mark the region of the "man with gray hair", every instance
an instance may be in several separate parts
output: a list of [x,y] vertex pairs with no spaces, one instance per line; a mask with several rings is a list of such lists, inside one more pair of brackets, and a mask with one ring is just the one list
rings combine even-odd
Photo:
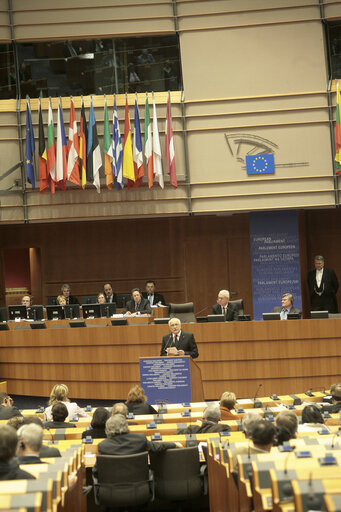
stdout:
[[108,438],[98,444],[98,453],[105,455],[130,455],[140,453],[147,451],[160,452],[171,448],[182,447],[181,443],[165,442],[155,442],[147,440],[145,434],[139,433],[130,433],[126,418],[120,414],[115,414],[107,420],[105,429],[107,437]]
[[179,429],[177,433],[180,434],[196,433],[217,432],[225,432],[230,430],[230,428],[227,424],[219,423],[221,416],[221,412],[219,407],[214,405],[209,405],[204,411],[203,416],[203,420],[201,425],[195,424]]
[[162,346],[160,356],[179,356],[190,355],[193,359],[198,357],[199,354],[196,342],[193,333],[182,331],[181,326],[181,322],[179,318],[174,317],[169,320],[168,324],[170,332],[170,334],[163,336],[162,342]]
[[255,427],[262,419],[262,418],[259,413],[255,412],[248,412],[243,416],[242,421],[242,429],[244,433],[246,438],[251,438],[252,434],[252,432]]
[[338,290],[339,284],[335,271],[324,267],[324,257],[320,255],[316,255],[314,259],[314,267],[316,268],[308,273],[308,286],[310,295],[311,309],[313,311],[326,310],[330,313],[338,313],[338,307],[336,294]]
[[226,321],[238,321],[238,310],[237,306],[229,303],[230,298],[230,294],[228,290],[220,290],[218,294],[217,303],[212,308],[212,314],[217,315],[223,314]]
[[128,413],[128,407],[123,402],[119,402],[114,404],[111,411],[111,415],[121,414],[122,416],[127,417]]
[[21,426],[17,432],[19,442],[17,452],[18,459],[20,464],[36,464],[42,462],[39,455],[42,444],[44,432],[42,427],[33,423],[29,423],[31,424]]

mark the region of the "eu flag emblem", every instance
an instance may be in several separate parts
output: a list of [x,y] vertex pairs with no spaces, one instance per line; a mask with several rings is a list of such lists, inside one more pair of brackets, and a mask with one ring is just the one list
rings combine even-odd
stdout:
[[258,155],[246,155],[246,169],[248,175],[261,174],[274,174],[275,170],[274,161],[274,154],[260,154]]

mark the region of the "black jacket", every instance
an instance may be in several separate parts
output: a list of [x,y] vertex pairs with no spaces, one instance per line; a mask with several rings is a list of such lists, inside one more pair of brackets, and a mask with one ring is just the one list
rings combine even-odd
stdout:
[[228,425],[219,423],[215,423],[207,420],[208,421],[203,421],[201,425],[190,425],[183,429],[179,428],[177,432],[179,434],[187,434],[191,433],[196,434],[210,432],[208,433],[213,433],[230,431],[230,427]]
[[0,481],[8,480],[31,479],[36,479],[33,475],[19,468],[18,459],[14,458],[9,463],[0,461]]
[[135,415],[157,414],[157,412],[152,406],[147,403],[137,402],[127,402],[126,405],[128,409],[129,412],[134,414]]
[[[226,321],[238,321],[238,309],[236,305],[234,304],[229,303],[228,302],[227,307]],[[219,304],[215,304],[212,308],[212,314],[223,314],[222,312],[222,308]]]
[[50,428],[49,429],[68,428],[72,428],[77,426],[73,423],[65,422],[59,422],[49,421],[44,423],[44,429]]
[[0,405],[0,420],[10,419],[11,418],[17,416],[22,416],[22,415],[18,408],[14,406],[8,406]]

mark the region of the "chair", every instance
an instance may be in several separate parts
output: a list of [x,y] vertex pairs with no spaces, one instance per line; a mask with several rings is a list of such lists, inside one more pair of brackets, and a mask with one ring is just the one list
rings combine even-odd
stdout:
[[93,304],[97,303],[97,295],[84,295],[86,296],[81,296],[81,303],[84,304]]
[[5,307],[0,307],[0,322],[6,322],[8,321],[8,317],[7,308]]
[[207,493],[207,479],[204,473],[206,466],[200,467],[199,455],[197,446],[180,449],[173,449],[162,452],[150,452],[150,459],[151,468],[154,472],[155,490],[156,497],[174,502],[179,502],[191,499],[197,498]]
[[118,456],[108,455],[98,455],[97,458],[98,483],[95,484],[95,490],[96,502],[101,505],[109,507],[120,507],[127,508],[141,506],[154,499],[154,487],[152,474],[149,470],[148,461],[148,452],[138,453],[140,454]]
[[237,306],[238,311],[238,315],[244,315],[244,310],[243,299],[238,299],[236,300],[232,300],[228,302],[231,304],[233,304]]
[[169,317],[172,318],[174,317],[179,318],[182,323],[191,323],[196,322],[196,318],[194,314],[194,303],[192,302],[187,302],[189,303],[178,304],[170,303],[169,306]]

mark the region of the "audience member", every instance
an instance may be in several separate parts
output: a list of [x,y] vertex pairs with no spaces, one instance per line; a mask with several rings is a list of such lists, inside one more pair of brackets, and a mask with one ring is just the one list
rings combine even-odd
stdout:
[[203,414],[203,420],[200,426],[195,424],[182,428],[180,427],[177,432],[179,434],[188,434],[192,433],[199,434],[197,433],[216,432],[225,432],[230,430],[230,427],[228,425],[218,422],[221,420],[221,416],[220,407],[212,405],[206,408]]
[[126,405],[128,409],[128,411],[136,415],[153,414],[157,414],[157,412],[152,406],[147,403],[147,398],[144,392],[144,389],[139,385],[134,385],[129,391],[127,397]]
[[70,290],[70,285],[68,284],[63,284],[61,288],[62,295],[64,295],[67,304],[79,304],[79,303],[76,297],[72,296]]
[[169,320],[168,324],[171,334],[164,335],[162,341],[161,356],[179,356],[190,355],[193,359],[199,356],[198,349],[194,337],[193,333],[186,332],[181,330],[181,321],[177,318],[174,317]]
[[52,421],[48,421],[44,424],[44,428],[52,429],[65,428],[69,428],[76,427],[76,425],[72,423],[66,422],[65,421],[68,416],[68,410],[66,406],[63,402],[56,402],[52,407],[52,412],[51,410],[52,417]]
[[262,419],[262,418],[259,413],[255,412],[249,412],[245,413],[242,419],[242,429],[244,433],[246,438],[250,439],[252,434],[252,432],[255,427]]
[[250,437],[252,444],[250,443],[247,445],[237,445],[235,451],[233,455],[233,463],[234,471],[238,471],[237,455],[253,454],[266,453],[270,452],[274,443],[276,434],[276,430],[273,424],[269,420],[260,418],[260,420],[255,423],[252,429]]
[[275,421],[275,425],[277,430],[276,439],[276,444],[281,445],[285,442],[291,439],[295,439],[297,436],[298,424],[298,420],[296,415],[293,411],[287,410],[283,410],[276,416]]
[[58,305],[64,306],[67,305],[66,297],[63,295],[58,295],[56,299],[57,306]]
[[337,277],[333,269],[328,269],[324,267],[324,257],[318,254],[314,259],[314,264],[315,270],[310,271],[308,274],[308,286],[310,295],[311,311],[326,310],[330,313],[337,313],[338,309],[336,293],[337,293],[339,285]]
[[294,297],[292,293],[283,293],[281,301],[282,305],[280,306],[275,306],[271,312],[280,313],[280,316],[281,320],[287,320],[288,314],[301,314],[301,310],[297,309],[298,308],[293,307],[294,299]]
[[19,468],[18,459],[15,458],[18,442],[17,434],[13,427],[6,425],[0,425],[0,481],[8,480],[35,479],[33,475]]
[[103,304],[107,303],[106,298],[104,293],[100,292],[97,296],[97,303],[102,304]]
[[17,457],[18,455],[19,464],[34,464],[41,463],[40,454],[40,450],[42,445],[44,433],[43,428],[35,424],[31,423],[31,424],[21,426],[18,430],[17,434],[19,442],[17,450]]
[[302,411],[301,423],[298,427],[298,432],[318,431],[323,428],[328,430],[324,423],[324,419],[319,408],[315,405],[311,404],[304,407]]
[[113,415],[117,414],[121,414],[125,417],[127,417],[128,413],[128,407],[122,402],[118,402],[113,405],[111,413]]
[[12,427],[17,431],[19,428],[19,427],[23,425],[24,421],[24,417],[22,416],[14,416],[8,420],[7,425],[11,426]]
[[102,439],[106,438],[105,428],[106,422],[110,415],[107,409],[103,407],[98,407],[95,411],[91,423],[91,428],[86,430],[82,434],[82,438],[85,438],[89,436],[93,439],[101,438]]
[[142,296],[148,300],[151,306],[154,305],[165,305],[165,300],[163,296],[155,291],[156,283],[154,280],[147,280],[145,283],[145,287],[146,291],[144,292],[143,292]]
[[13,405],[13,400],[8,394],[4,392],[0,392],[0,420],[3,420],[8,419],[15,416],[21,416],[21,413],[18,408]]
[[330,390],[331,396],[331,400],[332,404],[330,405],[324,405],[322,408],[322,412],[336,413],[340,411],[341,411],[341,383],[336,383],[331,386]]
[[75,417],[73,416],[87,417],[89,416],[85,411],[78,406],[76,402],[70,402],[68,395],[69,391],[67,386],[64,384],[56,384],[52,389],[50,396],[49,402],[49,406],[45,409],[44,418],[45,421],[50,421],[52,417],[51,409],[54,404],[58,402],[63,402],[67,408],[69,420]]
[[27,308],[31,306],[32,304],[32,300],[30,296],[31,295],[24,295],[21,300],[21,305],[26,306]]
[[236,400],[236,395],[232,392],[226,391],[221,395],[220,402],[221,419],[223,420],[227,420],[236,419],[236,417],[232,412],[231,414],[231,410],[235,408]]
[[[47,446],[46,444],[42,444],[40,449],[39,456],[42,458],[50,458],[61,457],[61,454],[58,448],[54,446]],[[43,422],[41,420],[38,416],[25,416],[22,421],[22,425],[26,425],[33,424],[40,426],[42,428],[44,428]]]
[[212,307],[212,314],[223,314],[226,321],[238,321],[238,309],[236,305],[229,303],[230,298],[230,294],[228,290],[221,290],[218,294],[217,304]]
[[126,306],[122,312],[127,315],[135,314],[151,314],[152,312],[150,305],[148,300],[142,297],[140,290],[137,288],[133,288],[131,294],[132,298],[127,302]]
[[110,283],[106,283],[103,288],[106,300],[106,302],[110,302],[111,303],[116,301],[115,298],[116,296],[114,292],[113,291],[112,284]]

